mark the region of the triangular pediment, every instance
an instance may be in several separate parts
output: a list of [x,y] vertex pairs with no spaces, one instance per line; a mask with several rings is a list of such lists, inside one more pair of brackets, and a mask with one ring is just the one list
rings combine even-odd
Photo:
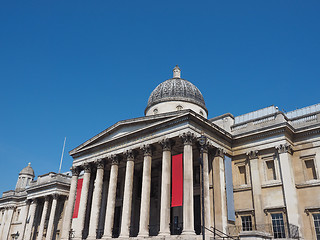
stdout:
[[183,112],[172,112],[174,113],[169,113],[143,117],[120,121],[103,131],[74,149],[69,152],[70,156],[86,150],[112,141],[121,138],[134,134],[149,128],[152,128],[158,125],[171,119],[175,119],[183,114]]

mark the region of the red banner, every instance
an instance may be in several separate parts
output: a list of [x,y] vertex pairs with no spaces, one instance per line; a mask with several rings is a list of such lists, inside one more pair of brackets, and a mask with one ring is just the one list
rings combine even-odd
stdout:
[[172,156],[172,194],[171,207],[182,206],[183,200],[183,154],[178,154],[180,155],[176,155]]
[[76,199],[74,207],[73,217],[71,218],[77,218],[78,216],[80,201],[82,187],[83,183],[83,179],[79,179],[78,181],[77,188]]

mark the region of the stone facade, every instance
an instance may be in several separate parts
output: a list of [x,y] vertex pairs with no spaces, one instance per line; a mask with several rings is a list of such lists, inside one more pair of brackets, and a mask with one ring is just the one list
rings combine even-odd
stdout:
[[[245,239],[319,239],[320,205],[320,104],[285,113],[273,106],[235,117],[230,113],[207,120],[207,111],[201,92],[190,83],[180,79],[180,69],[176,67],[174,71],[174,78],[157,88],[149,100],[145,116],[118,122],[68,153],[74,158],[71,170],[71,175],[50,173],[39,177],[27,186],[19,185],[20,190],[5,192],[0,200],[0,239],[12,239],[18,233],[17,239],[88,239],[131,238],[196,239],[201,237],[202,213],[204,221],[206,238]],[[183,205],[176,207],[171,207],[172,156],[183,153]],[[233,181],[232,186],[225,183],[231,173]],[[231,159],[231,172],[227,172],[227,159]],[[227,193],[231,186],[234,202]],[[205,142],[199,142],[201,136],[206,138]],[[165,90],[166,84],[170,85],[170,91]],[[234,204],[233,219],[231,210]]]

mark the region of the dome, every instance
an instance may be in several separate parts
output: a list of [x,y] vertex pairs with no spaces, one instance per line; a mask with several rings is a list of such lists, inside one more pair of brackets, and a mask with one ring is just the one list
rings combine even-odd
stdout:
[[31,167],[31,163],[28,163],[28,166],[24,168],[20,171],[19,175],[28,175],[33,177],[35,176],[33,168]]
[[167,80],[159,84],[152,92],[149,98],[145,113],[153,106],[159,103],[171,101],[179,101],[192,103],[197,105],[204,109],[207,113],[208,112],[206,108],[205,103],[203,96],[198,88],[190,82],[184,79],[180,78],[180,69],[177,65],[173,71],[174,75],[173,78]]

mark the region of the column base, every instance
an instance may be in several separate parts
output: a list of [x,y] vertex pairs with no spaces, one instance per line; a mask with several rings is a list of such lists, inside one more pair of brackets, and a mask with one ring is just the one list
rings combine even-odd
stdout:
[[149,232],[142,232],[140,233],[139,233],[137,237],[140,238],[148,238],[149,236]]
[[112,235],[105,235],[100,239],[111,239],[112,237]]
[[94,236],[89,236],[85,239],[90,240],[96,240],[97,239],[96,236],[92,237]]
[[171,235],[170,232],[170,231],[166,232],[159,232],[158,236],[161,236],[166,237]]
[[127,235],[119,235],[119,237],[117,238],[122,239],[127,239],[131,236]]
[[194,230],[183,230],[181,234],[182,235],[196,235]]

